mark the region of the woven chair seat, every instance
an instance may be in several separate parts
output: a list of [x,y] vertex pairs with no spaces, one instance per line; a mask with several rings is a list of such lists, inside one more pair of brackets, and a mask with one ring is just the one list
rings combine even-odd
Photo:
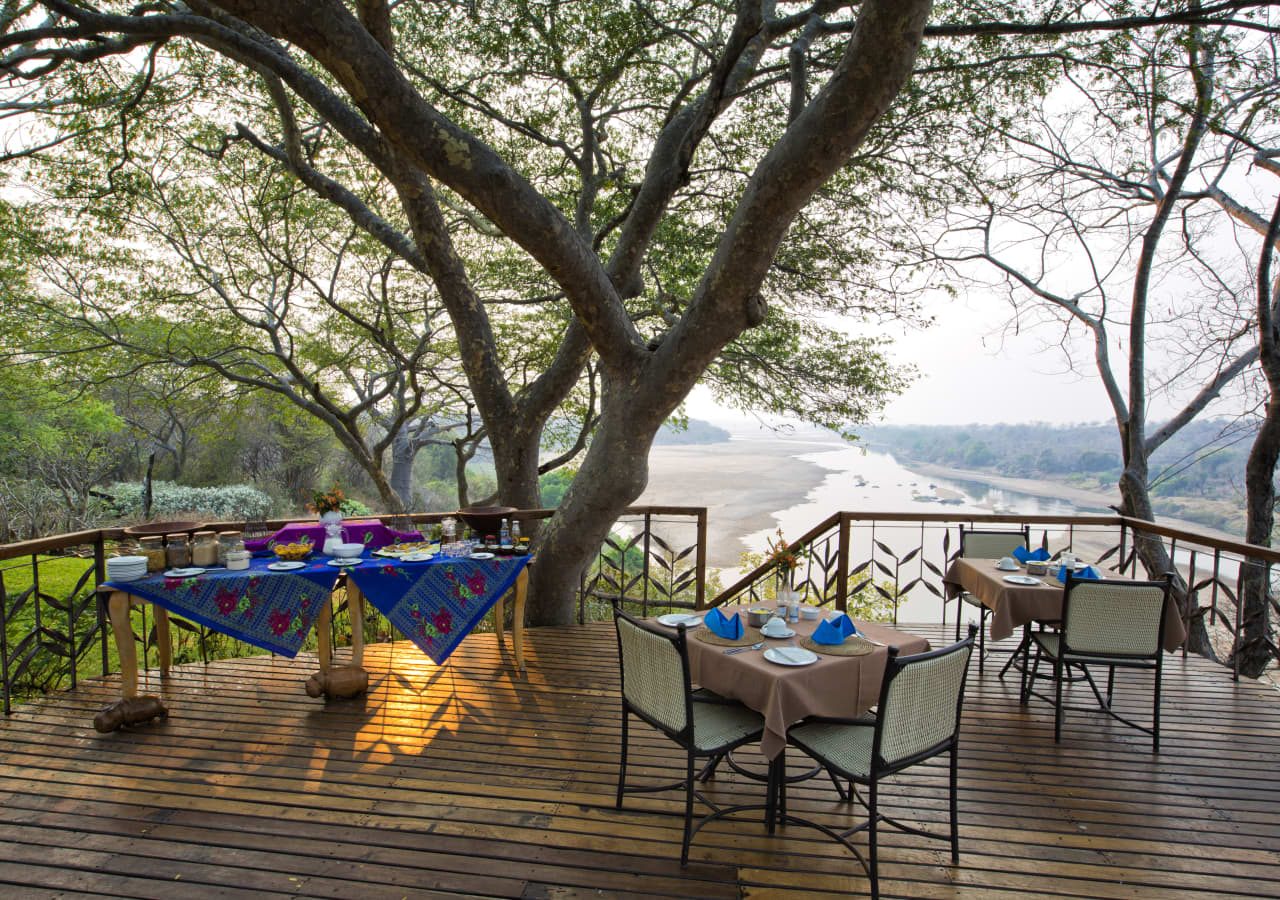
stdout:
[[[1061,642],[1061,638],[1058,633],[1044,632],[1033,633],[1033,641],[1043,649],[1045,654],[1051,661],[1057,658]],[[1083,662],[1102,665],[1134,665],[1135,661],[1130,657],[1113,657],[1088,655],[1087,658],[1073,654],[1073,658],[1078,658]]]
[[764,721],[761,715],[740,705],[699,702],[693,705],[694,744],[701,752],[713,751],[738,742],[763,729]]
[[861,724],[824,723],[819,722],[790,729],[787,736],[808,753],[847,777],[866,779],[870,776],[874,729],[874,719]]

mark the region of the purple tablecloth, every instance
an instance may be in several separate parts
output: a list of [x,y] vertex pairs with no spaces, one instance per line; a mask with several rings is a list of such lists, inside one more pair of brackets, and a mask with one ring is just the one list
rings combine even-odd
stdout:
[[[401,541],[419,541],[424,538],[417,532],[402,532],[391,529],[377,519],[346,520],[342,524],[344,541],[365,544],[368,549],[377,549]],[[267,539],[245,540],[245,548],[253,553],[269,549],[276,544],[304,542],[310,543],[318,550],[323,547],[326,536],[325,527],[317,522],[294,522],[288,524]]]
[[374,559],[348,571],[348,577],[381,613],[435,662],[442,663],[483,616],[511,587],[530,556],[500,557],[485,560],[439,557],[419,563]]
[[338,570],[321,562],[290,572],[271,572],[265,567],[274,560],[252,560],[249,570],[233,571],[217,569],[195,577],[180,578],[157,575],[130,582],[106,582],[107,586],[145,599],[173,613],[260,648],[291,658],[297,654],[323,604],[328,603]]

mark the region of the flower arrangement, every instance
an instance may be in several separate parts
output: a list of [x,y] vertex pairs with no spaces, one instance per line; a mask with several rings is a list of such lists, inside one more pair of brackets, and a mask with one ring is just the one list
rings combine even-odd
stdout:
[[343,505],[347,500],[343,492],[338,486],[334,485],[327,491],[313,494],[312,502],[308,505],[308,509],[314,513],[321,514],[332,512],[342,512]]
[[774,568],[782,582],[789,586],[791,581],[791,573],[800,567],[800,559],[796,551],[789,548],[781,529],[776,532],[777,538],[768,540],[769,553],[765,560],[766,564]]

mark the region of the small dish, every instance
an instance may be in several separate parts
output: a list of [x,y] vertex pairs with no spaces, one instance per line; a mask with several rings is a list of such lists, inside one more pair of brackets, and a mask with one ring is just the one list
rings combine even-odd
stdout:
[[1043,584],[1038,579],[1025,575],[1008,575],[1003,578],[1005,582],[1018,585],[1031,586],[1037,586]]
[[771,647],[764,650],[763,656],[767,660],[776,664],[787,666],[803,666],[818,662],[820,657],[815,653],[804,648],[796,647]]
[[411,551],[397,550],[392,547],[385,547],[372,551],[372,555],[381,557],[394,558],[400,558],[418,551]]
[[421,551],[414,551],[416,552],[407,553],[400,556],[401,561],[408,562],[419,562],[428,561],[433,558],[433,554]]
[[342,568],[359,566],[363,561],[360,557],[351,558],[345,557],[343,558],[334,558],[326,560],[329,565]]
[[789,628],[775,630],[760,630],[763,636],[770,639],[783,639],[792,637],[797,633]]
[[205,573],[207,569],[199,567],[188,567],[186,568],[176,568],[165,571],[162,573],[165,577],[174,578],[179,578],[194,577]]
[[269,570],[278,572],[289,571],[305,568],[306,563],[299,561],[279,561],[270,563],[265,567]]
[[669,613],[657,617],[657,621],[661,624],[668,627],[676,627],[682,624],[691,629],[700,626],[703,620],[702,615],[697,615],[677,613]]
[[470,554],[470,559],[481,560],[494,559],[494,554],[489,552],[477,552]]

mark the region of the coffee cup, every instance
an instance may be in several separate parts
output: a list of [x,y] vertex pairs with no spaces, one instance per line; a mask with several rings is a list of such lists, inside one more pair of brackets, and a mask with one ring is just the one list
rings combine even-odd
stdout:
[[996,568],[1007,571],[1013,571],[1018,569],[1019,567],[1016,561],[1011,557],[1002,557],[996,565]]
[[770,619],[762,628],[762,633],[768,636],[781,636],[786,634],[788,630],[786,623],[781,618],[775,617]]

